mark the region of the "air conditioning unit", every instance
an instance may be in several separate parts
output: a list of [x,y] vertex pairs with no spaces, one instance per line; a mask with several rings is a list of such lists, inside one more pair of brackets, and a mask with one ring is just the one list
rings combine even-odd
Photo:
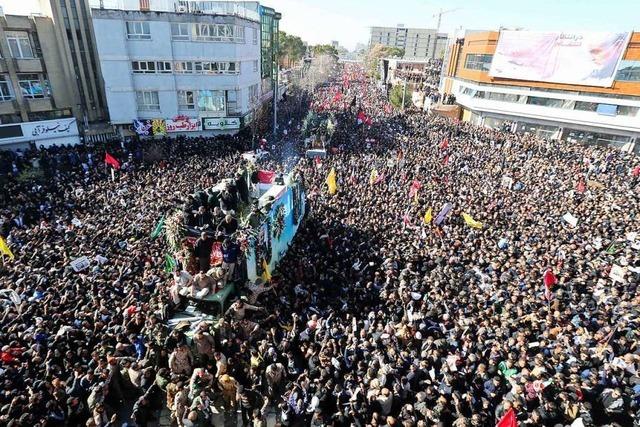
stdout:
[[185,5],[178,5],[177,8],[177,12],[180,13],[187,13],[188,11],[187,6]]

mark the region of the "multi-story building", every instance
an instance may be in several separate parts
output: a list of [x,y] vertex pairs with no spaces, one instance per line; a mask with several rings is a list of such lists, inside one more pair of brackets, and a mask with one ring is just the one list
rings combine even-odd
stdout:
[[73,95],[70,90],[69,77],[64,71],[62,65],[64,58],[55,42],[53,21],[45,16],[0,15],[0,147],[5,148],[20,148],[32,143],[46,146],[54,144],[74,144],[79,142],[78,126],[73,114],[75,108]]
[[[545,34],[521,31],[503,32],[487,31],[469,33],[452,44],[445,62],[440,92],[454,96],[458,105],[462,107],[461,119],[485,126],[497,128],[509,128],[514,131],[534,133],[541,137],[560,139],[573,142],[615,145],[627,151],[640,150],[640,33],[613,33]],[[506,35],[508,39],[501,50],[497,52],[501,37]],[[553,40],[563,49],[554,49]],[[588,49],[583,49],[580,43],[588,43]],[[546,55],[544,45],[552,54]]]
[[[102,73],[110,121],[126,134],[130,128],[140,134],[182,132],[200,132],[208,134],[224,131],[236,131],[243,125],[248,123],[257,107],[271,98],[273,82],[277,77],[277,47],[279,14],[272,9],[262,7],[256,2],[244,2],[174,1],[172,11],[169,3],[160,6],[166,10],[149,10],[155,5],[145,2],[147,7],[123,9],[91,9],[97,52]],[[229,6],[242,6],[241,10]]]
[[396,27],[371,27],[369,46],[371,47],[380,44],[386,46],[399,48],[404,50],[404,59],[415,59],[442,58],[446,49],[448,37],[446,33],[439,33],[434,29],[407,28],[400,24]]
[[56,44],[63,57],[61,69],[69,78],[69,90],[74,99],[75,116],[82,122],[85,132],[89,132],[89,124],[103,122],[108,119],[102,83],[102,77],[95,48],[93,28],[91,21],[91,9],[89,0],[40,0],[40,12],[53,20],[54,26],[53,38],[51,42]]

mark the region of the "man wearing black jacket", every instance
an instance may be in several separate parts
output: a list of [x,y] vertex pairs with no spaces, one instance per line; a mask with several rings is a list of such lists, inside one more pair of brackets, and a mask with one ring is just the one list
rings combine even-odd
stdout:
[[196,242],[194,248],[194,256],[198,259],[200,271],[204,272],[208,271],[210,264],[210,258],[213,244],[213,240],[204,232],[202,232],[200,238]]

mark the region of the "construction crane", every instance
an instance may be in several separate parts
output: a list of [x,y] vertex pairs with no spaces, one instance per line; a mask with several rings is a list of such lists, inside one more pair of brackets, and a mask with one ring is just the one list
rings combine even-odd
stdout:
[[457,11],[463,8],[455,8],[447,10],[443,10],[442,7],[439,12],[433,15],[432,17],[437,17],[437,21],[435,38],[433,47],[432,58],[436,59],[435,58],[437,43],[439,30],[441,25],[442,15],[443,15]]

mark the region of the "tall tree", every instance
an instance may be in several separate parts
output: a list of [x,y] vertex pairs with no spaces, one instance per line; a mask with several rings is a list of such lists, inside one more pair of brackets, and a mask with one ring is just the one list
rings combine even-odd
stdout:
[[365,64],[367,72],[372,76],[376,75],[378,68],[379,60],[382,58],[387,58],[392,57],[401,58],[404,54],[404,50],[400,48],[387,46],[378,44],[371,47],[365,59]]
[[300,37],[288,34],[283,31],[279,31],[279,60],[281,65],[288,68],[303,58],[306,51],[306,47],[305,44]]
[[330,55],[336,57],[337,59],[338,55],[338,51],[337,50],[334,46],[326,44],[320,44],[322,45],[317,45],[313,46],[313,52],[314,56]]

